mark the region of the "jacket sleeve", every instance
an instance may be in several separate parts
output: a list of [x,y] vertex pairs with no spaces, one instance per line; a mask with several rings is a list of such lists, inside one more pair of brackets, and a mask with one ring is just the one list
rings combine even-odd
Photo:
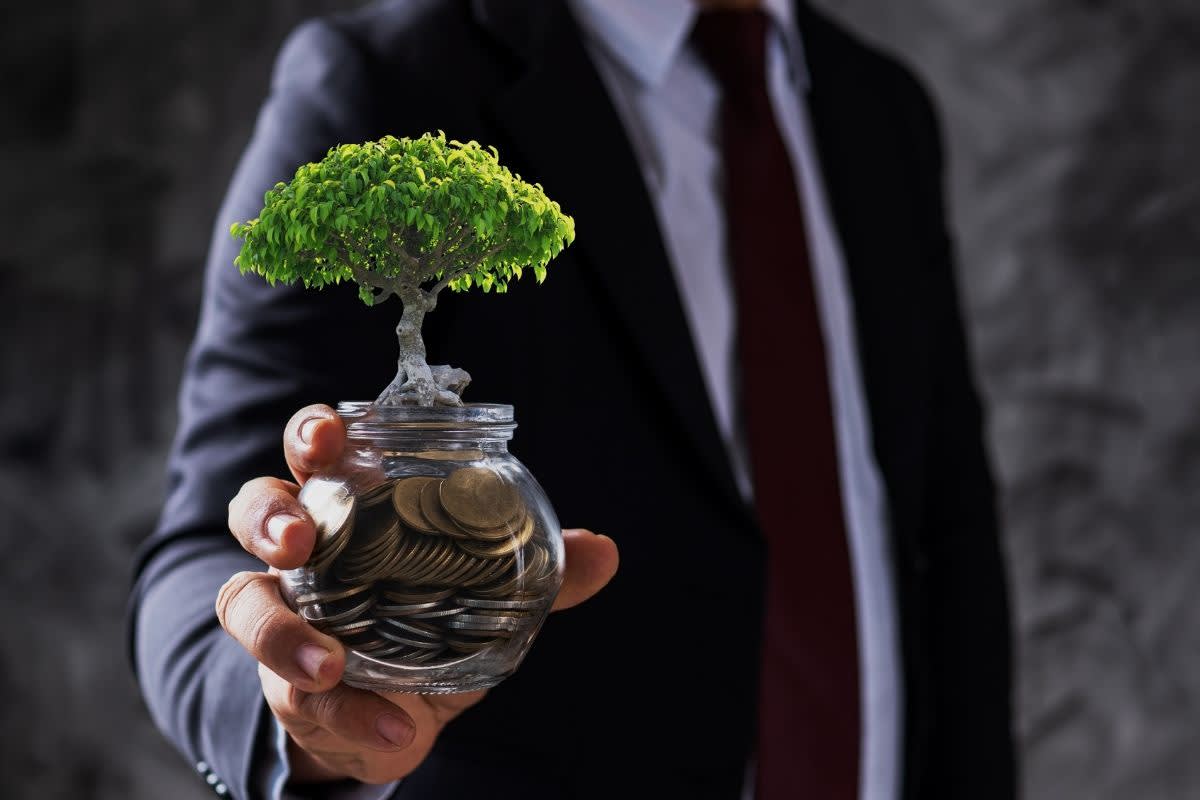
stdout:
[[290,176],[299,164],[321,157],[330,146],[365,135],[364,71],[358,51],[329,22],[317,21],[302,25],[288,37],[276,61],[270,91],[216,221],[207,266],[198,328],[186,364],[179,402],[180,421],[169,462],[168,491],[160,522],[138,553],[128,615],[128,639],[137,678],[154,722],[220,793],[239,798],[259,797],[269,792],[259,776],[278,775],[279,770],[252,760],[278,758],[277,749],[259,744],[270,739],[256,664],[218,625],[213,606],[218,589],[234,572],[264,567],[240,548],[226,527],[227,504],[243,482],[258,475],[287,475],[281,449],[282,426],[297,407],[338,396],[322,366],[330,362],[313,327],[324,307],[314,303],[301,291],[269,286],[255,277],[242,277],[232,263],[239,245],[228,234],[229,223],[257,216],[265,189]]
[[924,797],[1010,800],[1017,794],[1016,763],[1012,730],[1012,681],[1010,609],[992,474],[986,449],[986,421],[971,367],[970,350],[963,320],[953,245],[947,228],[943,184],[943,152],[937,116],[926,90],[918,86],[916,133],[926,155],[923,165],[929,178],[928,202],[934,260],[931,281],[934,343],[930,459],[927,470],[930,474],[926,547],[930,608],[929,631],[932,696],[935,704]]

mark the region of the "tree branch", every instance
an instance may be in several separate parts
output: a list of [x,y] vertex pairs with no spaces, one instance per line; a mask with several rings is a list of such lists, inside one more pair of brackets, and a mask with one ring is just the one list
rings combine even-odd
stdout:
[[447,271],[439,281],[427,291],[431,296],[435,296],[450,283],[470,271],[474,265],[469,265],[454,271]]
[[358,283],[378,292],[374,297],[374,304],[384,300],[391,294],[399,294],[393,282],[386,280],[359,266],[350,263],[352,275]]
[[484,253],[478,260],[471,264],[461,267],[457,270],[446,272],[443,277],[432,287],[428,291],[430,295],[435,296],[450,283],[475,268],[478,264],[483,262],[500,252],[505,247],[506,243],[501,242]]
[[403,263],[413,271],[414,276],[419,275],[421,271],[422,265],[419,260],[407,252],[393,236],[389,236],[386,240],[387,247],[391,252],[399,257]]
[[447,236],[438,247],[433,254],[439,261],[452,250],[458,248],[469,236],[473,237],[475,231],[471,226],[464,223],[460,225],[459,230],[452,236]]

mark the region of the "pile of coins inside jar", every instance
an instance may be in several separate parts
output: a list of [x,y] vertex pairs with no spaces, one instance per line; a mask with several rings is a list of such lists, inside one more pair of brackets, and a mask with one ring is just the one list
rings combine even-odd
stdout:
[[487,650],[527,631],[547,604],[556,585],[556,563],[540,537],[535,537],[536,523],[515,487],[495,472],[483,467],[462,467],[445,477],[411,476],[385,482],[355,497],[338,484],[306,487],[306,504],[317,525],[317,543],[307,566],[317,577],[318,589],[295,596],[296,609],[308,622],[364,655],[398,664],[433,666]]

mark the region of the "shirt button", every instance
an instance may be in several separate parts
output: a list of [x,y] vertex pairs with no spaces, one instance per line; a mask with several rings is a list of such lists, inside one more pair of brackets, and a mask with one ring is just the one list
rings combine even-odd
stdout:
[[195,769],[202,774],[207,774],[210,770],[209,765],[204,761],[198,761],[195,765]]
[[218,782],[213,788],[215,793],[219,796],[226,796],[228,792],[226,785],[222,782]]
[[219,778],[211,772],[207,774],[206,780],[209,785],[213,786],[219,782]]

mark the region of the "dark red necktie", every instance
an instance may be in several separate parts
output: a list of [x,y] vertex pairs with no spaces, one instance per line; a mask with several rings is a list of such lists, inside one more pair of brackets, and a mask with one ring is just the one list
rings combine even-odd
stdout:
[[721,125],[728,249],[736,295],[741,408],[752,472],[756,512],[768,549],[757,754],[757,799],[767,800],[858,800],[860,711],[855,603],[838,473],[833,416],[823,338],[814,292],[802,211],[789,155],[778,129],[768,93],[765,56],[769,19],[759,10],[704,12],[697,23],[692,39],[722,90]]

